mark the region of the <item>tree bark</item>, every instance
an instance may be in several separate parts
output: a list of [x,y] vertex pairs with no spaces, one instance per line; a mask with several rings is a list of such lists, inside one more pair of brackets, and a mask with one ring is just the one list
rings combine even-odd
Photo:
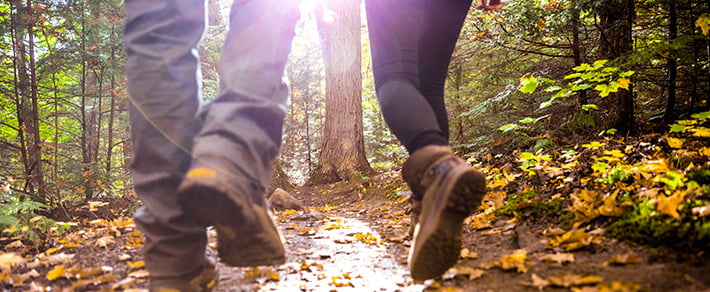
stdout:
[[360,0],[328,0],[322,2],[323,8],[317,18],[325,63],[326,81],[326,107],[324,131],[320,155],[316,166],[310,178],[309,183],[328,183],[353,179],[358,173],[367,174],[373,172],[365,156],[361,91],[362,90],[361,55],[360,34],[361,36]]
[[[668,78],[667,99],[664,119],[666,123],[670,123],[675,120],[676,116],[675,110],[677,82],[677,63],[675,54],[670,54],[667,61]],[[677,38],[677,6],[676,1],[668,1],[669,17],[668,37],[670,43]]]
[[[635,16],[634,4],[634,0],[605,0],[600,2],[598,9],[600,32],[599,54],[602,59],[614,60],[632,52],[632,27]],[[615,128],[621,132],[625,133],[633,129],[634,121],[634,106],[633,91],[630,86],[630,90],[621,90],[606,97],[602,102],[605,115],[601,119],[599,124],[603,129],[611,128]]]
[[[13,1],[17,10],[12,16],[15,27],[13,44],[15,45],[14,53],[15,53],[16,84],[18,96],[18,117],[20,122],[18,134],[23,136],[21,140],[25,146],[26,155],[23,159],[26,177],[24,190],[28,193],[34,194],[33,200],[46,204],[46,189],[42,161],[41,142],[39,132],[39,120],[37,86],[34,50],[34,41],[32,1],[27,1],[26,6],[22,7],[22,1]],[[26,33],[28,48],[24,45]]]

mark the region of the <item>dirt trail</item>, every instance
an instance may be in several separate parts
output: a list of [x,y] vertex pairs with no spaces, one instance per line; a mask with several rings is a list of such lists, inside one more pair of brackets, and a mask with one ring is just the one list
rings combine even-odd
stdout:
[[[334,191],[335,195],[309,202],[313,207],[309,211],[276,213],[289,249],[287,264],[259,270],[231,268],[220,265],[220,283],[218,291],[487,291],[710,291],[710,267],[707,263],[672,261],[655,262],[646,248],[632,246],[610,239],[601,237],[579,251],[567,253],[559,248],[547,248],[546,244],[552,237],[542,235],[552,229],[543,225],[533,225],[523,222],[495,221],[492,228],[477,230],[466,224],[464,248],[471,253],[464,254],[458,264],[440,280],[417,284],[413,284],[405,264],[409,243],[405,236],[410,221],[405,213],[406,203],[396,199],[352,200],[358,196]],[[511,256],[524,251],[523,259]],[[590,233],[602,233],[599,229]]]
[[[279,223],[288,247],[287,263],[277,267],[263,267],[256,269],[248,269],[233,268],[219,265],[220,283],[215,291],[422,291],[425,286],[412,284],[403,259],[405,250],[400,246],[386,242],[368,223],[353,217],[349,212],[328,212],[328,215],[312,216],[299,214],[281,215],[290,218]],[[351,218],[339,217],[341,214]]]
[[[507,292],[512,291],[567,291],[602,292],[669,291],[710,292],[710,262],[706,253],[691,254],[686,251],[664,254],[642,246],[635,246],[604,237],[604,230],[589,228],[578,234],[560,229],[554,224],[531,220],[527,221],[492,216],[482,228],[476,221],[487,216],[484,211],[477,211],[465,225],[462,257],[454,268],[439,279],[416,284],[412,282],[406,264],[409,241],[406,236],[409,226],[408,203],[395,195],[401,188],[389,177],[380,176],[367,181],[303,188],[292,193],[309,208],[301,211],[277,211],[275,215],[288,249],[286,265],[243,269],[218,265],[219,283],[214,291],[431,291]],[[65,236],[50,249],[41,254],[19,258],[19,265],[10,273],[0,272],[3,291],[146,291],[148,274],[144,268],[141,254],[142,238],[129,218],[120,218],[113,221],[95,220],[85,227]],[[215,248],[215,233],[211,232],[210,250]],[[562,242],[565,235],[574,235]],[[83,275],[94,275],[85,279]]]

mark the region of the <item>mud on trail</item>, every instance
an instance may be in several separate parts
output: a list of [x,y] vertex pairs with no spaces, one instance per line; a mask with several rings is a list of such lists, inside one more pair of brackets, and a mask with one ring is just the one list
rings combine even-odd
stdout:
[[[405,265],[410,243],[406,233],[409,227],[408,202],[398,194],[406,189],[396,173],[389,172],[354,182],[303,188],[290,192],[307,206],[303,211],[285,210],[275,212],[275,216],[287,244],[287,263],[279,266],[252,268],[233,268],[218,264],[219,281],[214,291],[529,291],[710,291],[710,266],[705,255],[689,255],[680,258],[651,256],[652,252],[646,247],[630,245],[605,237],[601,229],[590,229],[580,233],[566,232],[553,223],[526,221],[492,216],[488,210],[479,210],[466,221],[461,259],[443,278],[414,284]],[[146,291],[148,274],[143,265],[141,253],[141,237],[129,218],[119,218],[113,221],[93,220],[77,231],[65,236],[51,248],[38,255],[28,255],[13,259],[15,263],[9,271],[4,265],[0,278],[3,291]],[[211,231],[210,251],[215,249],[215,233]]]

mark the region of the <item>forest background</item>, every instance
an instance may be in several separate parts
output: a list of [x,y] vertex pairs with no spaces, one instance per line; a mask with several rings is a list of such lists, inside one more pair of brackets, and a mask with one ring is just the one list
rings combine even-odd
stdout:
[[[693,196],[684,195],[685,209],[678,203],[664,216],[678,220],[677,209],[685,210],[689,220],[701,223],[693,229],[708,232],[698,238],[710,240],[706,211],[694,211],[709,204],[708,191],[708,110],[710,95],[710,1],[552,0],[511,1],[499,12],[472,11],[466,21],[451,63],[446,92],[453,148],[474,163],[505,157],[525,172],[534,173],[553,157],[574,157],[575,151],[594,147],[593,140],[621,141],[654,133],[664,142],[646,141],[646,148],[665,147],[684,149],[683,157],[673,160],[673,169],[685,170],[677,182]],[[70,227],[82,210],[90,209],[118,197],[135,202],[124,210],[129,215],[139,203],[131,189],[129,167],[132,155],[124,65],[126,57],[121,38],[124,20],[122,0],[3,0],[0,6],[0,226],[4,240],[38,241]],[[361,179],[378,170],[396,168],[406,157],[406,152],[387,129],[379,113],[372,80],[367,29],[360,1],[335,0],[305,3],[287,70],[291,81],[291,102],[286,122],[282,151],[275,164],[281,179],[274,186],[302,185]],[[228,1],[212,0],[208,2],[210,24],[200,47],[204,101],[212,100],[218,92],[218,59],[227,28]],[[589,162],[609,180],[623,181],[624,168],[603,158],[602,164]],[[699,174],[697,189],[685,176],[686,169]],[[674,182],[671,170],[662,174],[666,187]],[[688,135],[688,144],[698,147],[685,149],[678,135]]]

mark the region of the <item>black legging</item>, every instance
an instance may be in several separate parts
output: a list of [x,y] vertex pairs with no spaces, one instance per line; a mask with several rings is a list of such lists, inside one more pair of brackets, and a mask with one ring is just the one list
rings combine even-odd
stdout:
[[366,0],[366,8],[371,46],[374,76],[378,100],[385,120],[391,130],[410,153],[428,145],[448,145],[449,132],[447,114],[444,101],[444,86],[450,60],[463,23],[471,4],[471,0]]

